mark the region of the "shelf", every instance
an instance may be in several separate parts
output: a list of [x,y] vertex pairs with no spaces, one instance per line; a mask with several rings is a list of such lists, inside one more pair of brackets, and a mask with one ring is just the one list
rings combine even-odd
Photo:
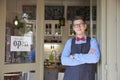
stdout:
[[45,20],[45,25],[44,23],[45,28],[45,32],[44,41],[46,43],[61,43],[62,41],[61,37],[62,39],[62,28],[63,27],[59,26],[59,21],[57,20]]

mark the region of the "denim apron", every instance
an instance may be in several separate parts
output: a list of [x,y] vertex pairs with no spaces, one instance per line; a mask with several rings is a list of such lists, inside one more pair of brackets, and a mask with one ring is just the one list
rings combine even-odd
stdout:
[[[89,64],[85,63],[87,64],[83,64],[75,66],[66,66],[65,74],[64,79],[65,80],[95,80],[95,67],[94,69],[95,64]],[[71,52],[71,54],[80,53],[88,54],[87,53],[89,52],[90,48],[90,39],[91,38],[87,37],[87,42],[82,44],[75,44],[75,38],[72,39]]]

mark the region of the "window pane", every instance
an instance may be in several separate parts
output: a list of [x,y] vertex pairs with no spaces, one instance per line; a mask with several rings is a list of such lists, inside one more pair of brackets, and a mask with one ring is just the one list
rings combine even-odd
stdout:
[[[5,62],[6,64],[19,63],[28,63],[35,62],[35,47],[36,37],[35,39],[36,33],[36,29],[35,31],[36,27],[36,0],[30,0],[29,2],[26,0],[7,0],[7,8],[6,13],[7,11],[6,24],[6,41],[5,46],[6,44],[5,49]],[[25,5],[26,4],[28,5]]]

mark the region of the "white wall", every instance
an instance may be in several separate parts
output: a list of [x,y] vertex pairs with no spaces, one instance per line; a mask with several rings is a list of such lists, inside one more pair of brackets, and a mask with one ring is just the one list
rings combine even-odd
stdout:
[[99,67],[98,80],[118,80],[120,79],[119,74],[120,76],[120,63],[117,62],[120,60],[119,56],[120,58],[120,51],[119,47],[120,43],[120,39],[119,35],[120,30],[119,25],[120,27],[120,11],[119,9],[120,5],[120,1],[118,0],[101,0],[97,2],[99,2],[99,5],[98,18],[99,31],[98,29],[99,34],[97,35],[99,35],[99,39],[101,51],[101,61]]
[[117,58],[116,56],[117,60],[117,64],[116,62],[117,68],[117,80],[119,80],[120,78],[120,61],[119,63],[120,59],[120,35],[119,37],[120,31],[120,8],[119,10],[120,6],[120,0],[117,0],[117,56],[116,54]]

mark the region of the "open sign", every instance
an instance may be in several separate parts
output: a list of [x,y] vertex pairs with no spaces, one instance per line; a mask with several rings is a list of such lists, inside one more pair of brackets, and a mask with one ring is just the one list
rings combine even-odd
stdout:
[[18,48],[22,47],[26,47],[29,46],[28,42],[26,41],[14,41],[13,44],[15,46]]
[[30,51],[31,47],[31,43],[32,43],[31,37],[19,36],[11,36],[11,51]]

